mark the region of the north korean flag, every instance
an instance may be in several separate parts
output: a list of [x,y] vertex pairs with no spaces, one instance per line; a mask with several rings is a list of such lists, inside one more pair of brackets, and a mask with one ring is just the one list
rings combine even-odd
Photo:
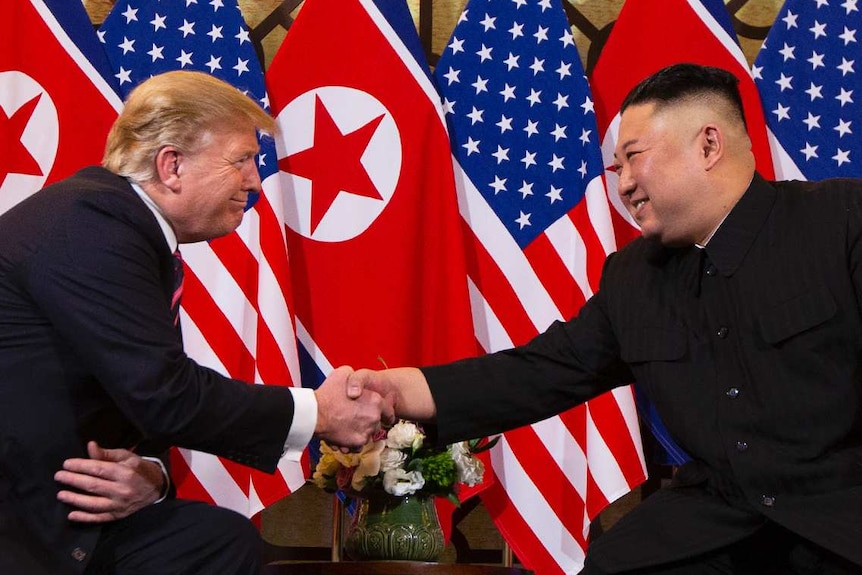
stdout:
[[449,142],[439,97],[433,87],[406,4],[363,0],[307,0],[267,72],[267,86],[281,132],[276,141],[286,205],[285,214],[297,319],[311,337],[303,345],[317,347],[311,354],[328,359],[318,366],[345,364],[376,368],[444,362],[477,353],[469,302],[461,220],[458,211]]
[[46,185],[68,176],[84,166],[99,163],[103,154],[106,135],[123,104],[112,85],[104,54],[88,16],[79,0],[5,0],[0,7],[0,214]]
[[[462,221],[459,215],[451,153],[440,99],[434,87],[406,3],[368,0],[307,0],[267,72],[267,86],[281,132],[276,141],[285,200],[285,218],[301,354],[314,360],[303,365],[304,382],[341,364],[375,368],[440,363],[477,354],[468,290]],[[437,502],[445,534],[450,518],[445,499]]]

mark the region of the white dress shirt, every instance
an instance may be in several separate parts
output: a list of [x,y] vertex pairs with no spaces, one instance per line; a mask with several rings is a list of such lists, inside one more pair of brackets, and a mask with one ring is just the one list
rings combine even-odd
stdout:
[[[316,397],[313,390],[300,387],[290,387],[294,402],[294,414],[285,443],[282,457],[292,461],[298,461],[312,436],[316,425],[317,415],[317,406]],[[130,182],[133,188],[155,217],[163,233],[169,248],[172,253],[178,248],[178,241],[175,233],[157,205],[143,189],[136,183]]]

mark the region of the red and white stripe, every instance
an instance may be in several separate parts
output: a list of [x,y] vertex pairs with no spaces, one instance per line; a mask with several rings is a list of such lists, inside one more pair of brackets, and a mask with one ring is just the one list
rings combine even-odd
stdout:
[[[492,465],[497,481],[481,495],[500,531],[519,557],[531,557],[530,566],[538,575],[579,572],[583,565],[590,522],[605,506],[643,481],[646,475],[632,390],[627,386],[544,421],[506,433],[492,452]],[[585,199],[522,251],[467,177],[456,167],[460,207],[473,248],[469,263],[470,289],[477,338],[487,352],[522,344],[548,327],[553,321],[571,318],[597,288],[604,258],[616,248],[604,183],[597,177],[589,184]]]
[[[263,182],[263,193],[235,232],[216,240],[183,246],[185,269],[185,289],[181,316],[184,344],[188,354],[202,364],[241,380],[270,385],[300,385],[300,380],[292,306],[290,276],[283,224],[284,218],[278,178],[275,174]],[[299,463],[282,458],[274,475],[266,474],[205,453],[182,449],[171,459],[181,495],[210,502],[233,509],[250,517],[302,486],[307,476],[308,464],[306,452]]]

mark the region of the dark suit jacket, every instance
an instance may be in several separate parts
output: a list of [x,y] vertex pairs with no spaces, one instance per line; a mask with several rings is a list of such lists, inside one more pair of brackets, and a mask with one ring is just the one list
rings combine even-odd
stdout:
[[641,238],[607,259],[599,291],[570,322],[558,323],[524,347],[425,371],[437,405],[440,442],[486,435],[539,420],[633,379],[647,392],[676,441],[695,459],[679,470],[675,486],[653,495],[594,543],[589,552],[599,565],[612,572],[689,557],[740,540],[769,519],[862,566],[862,370],[862,181],[836,180],[819,183],[768,183],[757,176],[703,251],[693,246],[671,250]]
[[69,509],[54,498],[59,487],[52,478],[67,457],[86,457],[85,441],[96,440],[106,447],[130,447],[144,443],[154,450],[174,445],[211,452],[272,473],[280,457],[293,415],[293,400],[288,388],[251,385],[222,376],[189,360],[171,320],[172,256],[155,218],[126,181],[100,168],[87,168],[71,178],[44,189],[0,217],[0,555],[11,558],[12,539],[26,539],[52,572],[81,571],[99,534],[98,526],[72,525],[65,519]]

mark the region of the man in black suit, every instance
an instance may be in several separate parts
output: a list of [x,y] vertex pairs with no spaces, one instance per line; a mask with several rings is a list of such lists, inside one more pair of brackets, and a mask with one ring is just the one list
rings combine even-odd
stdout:
[[832,180],[817,183],[767,182],[756,173],[736,79],[726,71],[683,63],[663,69],[637,85],[624,101],[615,155],[621,197],[644,235],[607,259],[599,290],[571,321],[557,323],[525,346],[443,366],[355,372],[347,381],[352,396],[368,388],[385,395],[401,418],[436,419],[440,443],[501,432],[551,416],[621,384],[636,381],[652,400],[672,436],[693,459],[678,470],[671,486],[650,496],[589,547],[584,573],[698,574],[703,573],[862,573],[862,202],[862,181]]
[[171,498],[152,505],[164,493],[165,479],[157,464],[140,456],[162,454],[171,444],[210,452],[271,473],[283,455],[299,453],[314,433],[339,446],[361,447],[378,427],[383,403],[376,394],[353,401],[345,393],[347,369],[339,370],[318,390],[251,385],[201,367],[185,355],[175,321],[175,252],[178,243],[202,241],[232,232],[241,222],[248,194],[261,188],[255,161],[258,131],[271,133],[275,123],[258,105],[230,86],[210,76],[191,72],[170,72],[143,82],[130,96],[108,139],[103,167],[89,168],[34,195],[0,217],[0,573],[256,573],[259,568],[260,535],[247,519],[227,509]]

